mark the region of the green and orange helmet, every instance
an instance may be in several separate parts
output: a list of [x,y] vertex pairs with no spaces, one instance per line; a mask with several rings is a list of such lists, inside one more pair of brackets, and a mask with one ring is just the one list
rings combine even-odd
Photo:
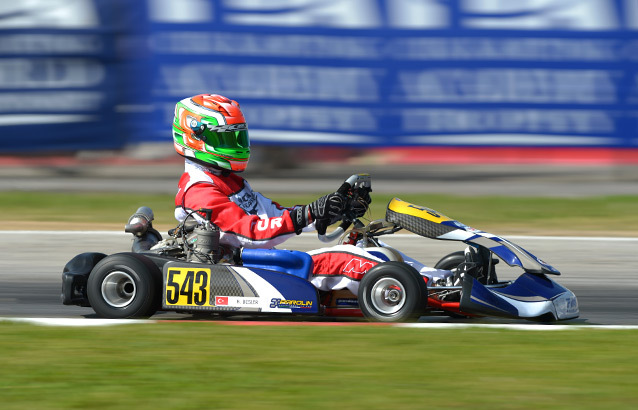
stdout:
[[173,136],[175,149],[180,155],[216,168],[238,172],[245,170],[250,156],[248,131],[245,119],[238,103],[220,95],[212,94],[202,94],[183,99],[176,104],[173,126]]

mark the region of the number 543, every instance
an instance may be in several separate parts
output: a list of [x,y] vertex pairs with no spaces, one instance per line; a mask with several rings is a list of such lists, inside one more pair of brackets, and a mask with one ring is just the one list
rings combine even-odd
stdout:
[[205,269],[195,270],[191,268],[172,268],[168,270],[166,280],[166,292],[165,296],[167,304],[172,305],[197,306],[210,305],[208,289],[209,289],[210,269]]

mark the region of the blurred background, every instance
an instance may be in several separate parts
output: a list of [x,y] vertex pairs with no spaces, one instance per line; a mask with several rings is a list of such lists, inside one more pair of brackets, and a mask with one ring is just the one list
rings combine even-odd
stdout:
[[200,93],[218,93],[239,101],[248,121],[253,152],[246,176],[347,176],[352,170],[374,172],[378,178],[432,177],[450,182],[474,178],[518,180],[531,176],[559,175],[567,181],[637,181],[638,147],[638,0],[21,0],[0,0],[0,175],[5,189],[16,187],[15,177],[88,176],[178,177],[182,162],[172,148],[171,125],[174,105],[180,99]]

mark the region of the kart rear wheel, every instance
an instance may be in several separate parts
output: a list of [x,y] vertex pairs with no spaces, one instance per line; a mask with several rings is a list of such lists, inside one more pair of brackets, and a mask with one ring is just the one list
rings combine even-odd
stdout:
[[421,275],[412,267],[402,262],[390,261],[378,265],[369,270],[363,277],[360,284],[358,294],[359,305],[364,316],[369,320],[387,322],[400,322],[417,319],[424,312],[427,301],[427,288]]
[[161,275],[156,265],[144,256],[126,253],[108,256],[100,261],[91,272],[87,284],[87,293],[90,304],[98,316],[106,318],[125,318],[148,317],[154,314],[159,309],[160,292],[159,288]]

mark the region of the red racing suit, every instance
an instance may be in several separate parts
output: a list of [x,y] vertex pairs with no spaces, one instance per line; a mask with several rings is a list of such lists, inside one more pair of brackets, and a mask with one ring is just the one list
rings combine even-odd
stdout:
[[[245,179],[233,173],[226,175],[219,171],[204,167],[186,159],[185,171],[179,182],[175,203],[175,216],[178,221],[183,221],[189,213],[203,208],[212,210],[211,220],[220,230],[220,243],[231,247],[264,248],[271,248],[296,235],[290,212],[296,207],[286,208],[253,190]],[[348,288],[356,293],[358,283],[365,272],[383,260],[369,254],[362,249],[351,245],[341,245],[309,252],[314,262],[312,282],[320,289],[325,290]],[[314,230],[314,224],[310,224],[304,231]],[[197,216],[201,221],[201,214]]]

